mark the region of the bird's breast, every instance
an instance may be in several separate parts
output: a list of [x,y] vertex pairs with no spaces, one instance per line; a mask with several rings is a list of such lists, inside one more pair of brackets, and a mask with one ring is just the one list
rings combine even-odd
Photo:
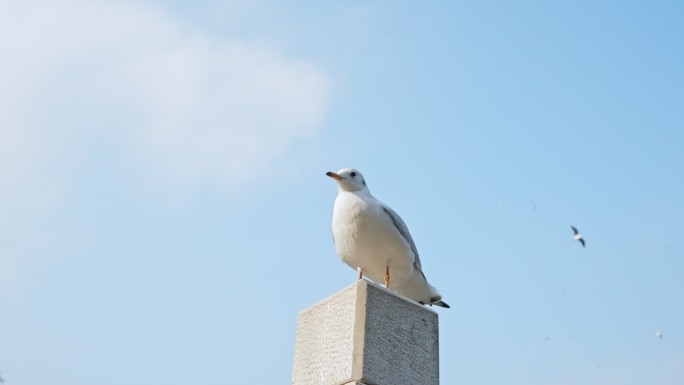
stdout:
[[387,265],[397,273],[396,279],[402,278],[402,272],[409,273],[413,270],[412,266],[415,259],[407,243],[396,228],[391,220],[383,210],[381,205],[375,202],[362,199],[353,194],[345,195],[340,194],[336,200],[333,216],[333,232],[337,254],[342,260],[353,268],[361,267],[364,272],[372,278],[383,276]]

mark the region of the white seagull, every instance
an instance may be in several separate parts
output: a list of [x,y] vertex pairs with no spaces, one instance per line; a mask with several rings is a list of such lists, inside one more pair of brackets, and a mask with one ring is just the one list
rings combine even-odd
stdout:
[[663,336],[662,332],[658,331],[656,331],[655,336],[660,339],[664,338],[663,337]]
[[573,226],[571,226],[572,229],[574,233],[574,235],[573,239],[578,241],[583,245],[581,246],[585,247],[585,241],[583,238],[582,234],[580,234],[578,230]]
[[344,168],[336,172],[327,172],[326,175],[337,182],[339,187],[333,210],[332,228],[336,251],[340,259],[359,273],[358,278],[362,279],[364,274],[373,281],[380,283],[384,281],[385,287],[422,304],[434,305],[449,308],[436,289],[428,283],[422,269],[417,249],[406,225],[396,212],[372,196],[361,173],[355,169]]

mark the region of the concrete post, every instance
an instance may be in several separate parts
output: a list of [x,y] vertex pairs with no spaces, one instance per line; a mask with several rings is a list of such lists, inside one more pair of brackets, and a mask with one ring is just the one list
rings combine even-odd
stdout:
[[292,380],[292,385],[439,385],[439,363],[438,314],[429,308],[411,301],[366,280],[361,280],[301,312],[298,321]]

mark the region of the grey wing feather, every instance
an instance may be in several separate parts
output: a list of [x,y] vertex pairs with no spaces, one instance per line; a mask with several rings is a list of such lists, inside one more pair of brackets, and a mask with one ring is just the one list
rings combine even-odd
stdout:
[[427,281],[427,279],[424,274],[420,265],[420,262],[418,257],[416,255],[416,260],[414,263],[414,269],[418,271],[424,280]]
[[415,263],[422,275],[422,268],[418,252],[414,242],[409,232],[408,228],[404,222],[399,215],[390,208],[382,204],[383,211],[388,215],[399,232],[409,245],[415,257]]

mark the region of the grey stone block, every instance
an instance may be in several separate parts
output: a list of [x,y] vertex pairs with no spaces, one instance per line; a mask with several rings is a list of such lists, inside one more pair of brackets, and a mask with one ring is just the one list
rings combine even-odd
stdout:
[[439,385],[438,315],[434,311],[365,280],[361,280],[301,312],[298,321],[292,382],[295,385]]

